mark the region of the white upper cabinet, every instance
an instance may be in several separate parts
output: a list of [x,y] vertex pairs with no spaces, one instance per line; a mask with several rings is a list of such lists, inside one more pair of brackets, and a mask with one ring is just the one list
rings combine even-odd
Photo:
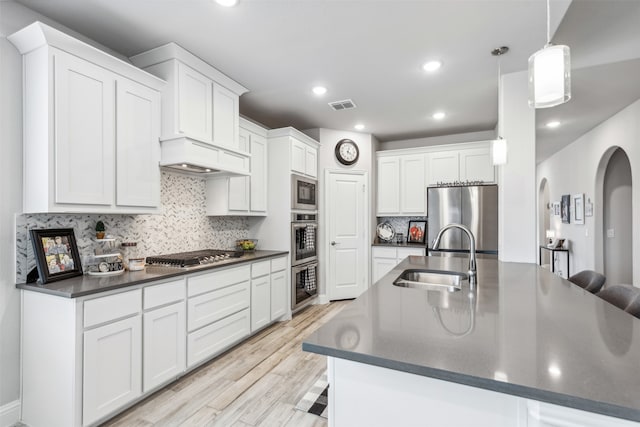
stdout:
[[[174,43],[170,43],[129,58],[134,64],[167,81],[167,88],[163,93],[162,104],[161,165],[181,170],[222,175],[248,175],[250,158],[247,147],[241,147],[239,139],[239,97],[248,90],[196,56]],[[182,165],[188,166],[185,170]]]
[[472,181],[495,182],[495,168],[492,163],[491,153],[489,147],[482,147],[480,148],[476,148],[460,150],[459,154],[460,176],[460,181]]
[[399,156],[391,156],[387,157],[382,157],[378,158],[377,167],[377,212],[378,216],[383,216],[389,214],[396,214],[400,212],[400,160]]
[[159,167],[160,147],[158,139],[160,122],[160,90],[165,86],[163,81],[133,66],[39,22],[35,22],[7,38],[23,53],[24,79],[24,212],[135,213],[158,213],[160,197],[160,176]]
[[377,201],[377,216],[394,215],[426,215],[426,193],[425,170],[426,163],[424,154],[414,154],[412,155],[397,155],[392,156],[380,155],[377,162],[377,180],[378,184]]
[[313,178],[317,178],[317,164],[318,160],[317,155],[317,147],[309,145],[302,141],[292,137],[291,148],[291,171],[295,173],[308,176]]
[[[54,112],[53,117],[55,130],[54,143],[56,153],[51,153],[55,178],[51,180],[54,184],[55,204],[78,204],[110,206],[113,202],[114,186],[114,136],[115,126],[114,107],[115,75],[104,69],[74,56],[55,50],[53,61],[55,65],[53,88],[54,88]],[[27,81],[24,88],[30,96],[25,101],[28,109],[33,107],[32,102],[37,102],[37,98],[46,94],[36,93],[31,81]],[[32,156],[24,164],[28,168]],[[31,62],[26,61],[25,65],[30,68]],[[44,161],[46,156],[39,155]]]
[[238,143],[239,127],[239,96],[235,93],[219,84],[214,83],[213,88],[213,121],[214,125],[213,132],[213,141],[218,145],[236,149],[239,149]]
[[[171,107],[176,107],[177,123],[177,133],[187,134],[206,141],[211,141],[213,133],[213,82],[208,78],[185,64],[177,63],[177,105],[168,107],[166,111],[171,111]],[[172,121],[168,120],[164,123],[163,132],[163,136],[173,133]]]
[[116,174],[117,178],[116,205],[121,206],[137,206],[154,207],[160,205],[160,184],[161,180],[159,167],[160,155],[159,144],[160,122],[160,93],[156,91],[127,79],[119,79],[117,83],[116,106]]
[[440,182],[451,182],[459,180],[459,160],[457,151],[439,151],[439,152],[428,153],[428,185],[436,185]]
[[404,214],[426,215],[426,194],[425,171],[425,156],[421,154],[415,155],[403,156],[401,159],[401,173],[400,177],[401,183],[400,211]]
[[428,185],[438,185],[438,183],[452,183],[459,181],[463,183],[468,182],[482,181],[484,183],[491,183],[495,182],[495,168],[492,163],[491,157],[490,146],[489,142],[480,142],[478,143],[466,144],[462,147],[454,149],[439,151],[434,151],[427,154],[428,158]]
[[251,153],[250,168],[250,176],[212,177],[206,180],[206,209],[207,215],[226,216],[238,215],[263,216],[267,215],[267,145],[266,140],[267,130],[245,119],[240,119],[239,144],[241,150]]

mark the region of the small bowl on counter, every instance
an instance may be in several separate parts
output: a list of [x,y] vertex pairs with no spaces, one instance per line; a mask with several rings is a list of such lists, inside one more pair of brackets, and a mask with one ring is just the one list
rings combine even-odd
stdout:
[[236,240],[236,250],[238,251],[242,251],[246,253],[249,252],[254,252],[256,248],[258,241],[257,239],[238,239],[240,240]]

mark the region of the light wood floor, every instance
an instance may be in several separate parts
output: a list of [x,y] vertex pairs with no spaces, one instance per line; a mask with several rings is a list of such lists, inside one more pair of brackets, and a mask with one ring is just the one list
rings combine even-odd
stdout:
[[325,305],[313,305],[295,315],[292,320],[278,323],[260,332],[246,341],[151,396],[105,424],[110,427],[187,426],[239,426],[252,426],[323,427],[328,424],[324,418],[293,409],[295,405],[326,369],[326,357],[301,351],[301,343],[310,334],[340,311],[350,301],[341,301]]

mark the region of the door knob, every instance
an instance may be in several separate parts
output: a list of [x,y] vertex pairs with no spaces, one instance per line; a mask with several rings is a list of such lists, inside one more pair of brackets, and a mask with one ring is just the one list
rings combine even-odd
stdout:
[[338,245],[340,243],[333,241],[331,243],[332,246]]

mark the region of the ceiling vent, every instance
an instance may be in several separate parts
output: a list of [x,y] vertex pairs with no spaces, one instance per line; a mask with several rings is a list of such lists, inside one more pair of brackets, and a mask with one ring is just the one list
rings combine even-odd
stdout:
[[338,111],[356,108],[356,107],[355,103],[350,99],[346,99],[348,100],[344,100],[332,102],[329,103],[329,106],[336,111]]

